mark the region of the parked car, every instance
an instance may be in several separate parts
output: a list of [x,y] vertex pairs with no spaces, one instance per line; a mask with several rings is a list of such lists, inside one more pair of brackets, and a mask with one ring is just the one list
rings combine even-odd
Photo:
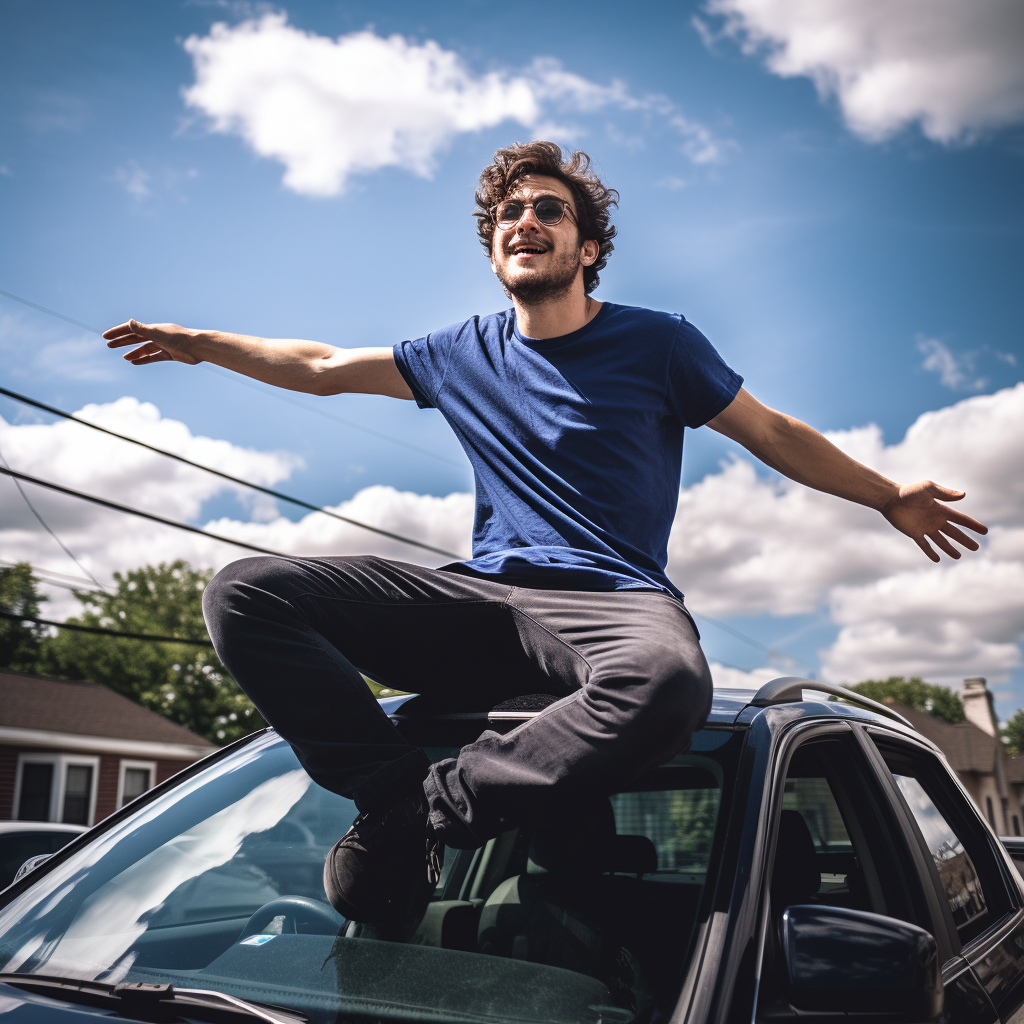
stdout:
[[[995,1024],[1024,1014],[1024,886],[1004,845],[992,832],[936,749],[891,709],[835,687],[843,701],[803,698],[817,683],[786,677],[754,691],[717,691],[711,715],[687,752],[604,797],[537,809],[527,822],[472,851],[451,851],[423,921],[401,942],[340,917],[326,901],[321,876],[323,856],[357,813],[351,802],[315,785],[274,730],[266,730],[218,751],[111,816],[0,893],[0,1011],[15,1024],[35,1020],[71,1024],[89,1011],[135,1020],[384,1021],[537,1024],[734,1024],[798,1019]],[[444,708],[421,697],[400,696],[380,701],[403,733],[435,759],[448,756],[484,729],[515,729],[538,713],[520,705],[500,709]]]
[[11,884],[20,867],[28,860],[37,856],[51,855],[87,829],[83,826],[48,822],[0,820],[0,890]]

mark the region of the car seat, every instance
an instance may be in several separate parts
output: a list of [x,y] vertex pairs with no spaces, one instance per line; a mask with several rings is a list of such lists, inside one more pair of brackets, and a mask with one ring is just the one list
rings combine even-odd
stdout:
[[[634,955],[624,946],[619,928],[624,883],[635,882],[658,865],[654,845],[646,836],[617,836],[610,801],[605,798],[561,809],[532,826],[526,871],[501,882],[482,907],[478,934],[480,952],[541,963],[593,976],[606,983],[616,1003],[635,1011],[646,1001],[647,988]],[[635,875],[632,879],[609,874],[616,871]]]

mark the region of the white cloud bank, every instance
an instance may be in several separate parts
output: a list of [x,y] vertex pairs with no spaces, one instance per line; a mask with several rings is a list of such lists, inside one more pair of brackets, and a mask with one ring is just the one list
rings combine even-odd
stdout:
[[1024,7],[1019,0],[708,0],[706,11],[725,18],[725,32],[739,40],[746,52],[766,51],[766,64],[782,77],[805,76],[813,81],[820,94],[837,96],[849,128],[871,142],[884,139],[916,121],[928,138],[947,144],[1024,120]]
[[[79,490],[273,550],[304,555],[375,553],[408,561],[441,564],[445,559],[313,512],[294,522],[280,515],[275,500],[67,421],[51,424],[9,424],[0,417],[0,451],[12,468]],[[23,484],[34,505],[84,566],[102,581],[110,582],[112,572],[182,557],[198,567],[218,567],[251,553],[232,545],[119,513],[29,484]],[[184,423],[162,417],[155,406],[127,397],[105,405],[88,405],[75,415],[264,486],[276,486],[302,462],[287,452],[263,452],[192,434]],[[442,498],[400,492],[390,487],[374,486],[331,508],[340,514],[456,552],[467,551],[473,513],[471,495],[457,494]],[[82,574],[38,525],[9,477],[0,477],[0,555],[5,561],[26,560],[42,569],[78,576]],[[247,521],[225,517],[202,522],[203,503],[214,497],[234,494],[249,512]],[[46,618],[76,611],[77,603],[65,592],[50,587]]]
[[634,97],[620,81],[604,86],[567,71],[552,58],[540,58],[521,74],[498,71],[475,75],[456,54],[429,40],[421,45],[397,35],[383,38],[368,30],[332,38],[294,28],[283,13],[268,13],[233,26],[215,23],[206,37],[192,36],[183,43],[194,64],[196,82],[184,92],[186,103],[209,116],[214,131],[238,134],[260,155],[278,160],[285,165],[284,186],[302,194],[322,196],[340,195],[352,175],[392,166],[429,177],[437,156],[456,136],[513,121],[533,132],[573,134],[550,124],[550,116],[615,109],[659,114],[679,136],[682,152],[695,164],[720,161],[731,144],[717,139],[705,126],[684,117],[664,96]]
[[[893,674],[920,674],[932,680],[954,682],[977,673],[999,681],[1020,664],[1024,624],[1024,383],[991,395],[975,396],[918,418],[899,443],[887,446],[874,425],[829,435],[848,453],[898,481],[930,478],[968,491],[963,510],[993,527],[980,552],[936,566],[875,513],[792,484],[757,477],[750,462],[737,460],[682,491],[671,538],[669,571],[696,611],[713,616],[808,613],[826,607],[841,630],[833,646],[821,653],[824,679],[837,683]],[[205,500],[237,489],[215,478],[66,422],[49,425],[11,425],[0,420],[0,449],[14,468],[173,518],[200,522]],[[246,553],[223,543],[132,518],[32,487],[30,495],[48,521],[91,572],[108,581],[113,570],[182,557],[199,566],[219,567]],[[435,566],[446,560],[317,514],[290,521],[262,498],[249,506],[249,519],[224,517],[206,523],[206,529],[288,553],[309,555],[371,553]],[[284,481],[299,461],[288,453],[262,452],[191,434],[185,425],[162,417],[154,406],[127,397],[107,405],[86,407],[79,415],[268,486]],[[332,508],[344,515],[468,556],[473,496],[459,493],[437,498],[374,485]],[[5,560],[24,559],[44,568],[77,575],[77,571],[31,517],[9,479],[0,479],[0,552]],[[747,674],[716,665],[715,678],[722,686],[755,686],[781,672],[770,668]],[[64,615],[76,605],[54,589],[50,612]]]
[[831,440],[858,460],[903,483],[925,478],[966,490],[963,510],[993,528],[981,551],[937,566],[927,561],[911,541],[892,529],[877,513],[783,480],[778,482],[757,477],[750,462],[738,460],[683,491],[670,543],[670,573],[696,609],[712,616],[808,613],[826,606],[841,629],[835,644],[822,654],[823,678],[832,682],[851,682],[878,675],[913,674],[954,681],[975,673],[1002,680],[1021,660],[1018,644],[1024,637],[1024,383],[991,395],[976,396],[918,418],[901,442],[887,447],[875,426],[829,434]]

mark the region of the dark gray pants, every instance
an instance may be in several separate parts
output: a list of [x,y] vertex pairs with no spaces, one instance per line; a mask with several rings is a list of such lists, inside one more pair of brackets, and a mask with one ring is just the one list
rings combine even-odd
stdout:
[[[474,847],[553,800],[612,789],[685,749],[711,709],[711,679],[692,621],[680,602],[667,593],[650,590],[590,592],[526,588],[443,569],[435,570],[370,556],[335,558],[248,558],[230,564],[213,579],[204,596],[204,613],[217,653],[264,716],[292,746],[304,768],[319,785],[352,798],[361,810],[424,777],[432,822],[449,846]],[[488,707],[519,694],[550,693],[561,698],[535,718],[504,735],[487,730],[456,757],[430,765],[423,753],[403,740],[364,684],[357,668],[385,686],[447,698],[470,707]]]

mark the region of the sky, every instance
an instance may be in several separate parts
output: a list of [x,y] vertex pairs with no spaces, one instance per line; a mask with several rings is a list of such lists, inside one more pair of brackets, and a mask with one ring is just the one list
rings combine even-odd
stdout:
[[[17,300],[22,299],[101,330],[130,318],[353,346],[386,345],[508,306],[475,238],[471,193],[496,147],[536,137],[588,151],[604,181],[619,191],[618,238],[596,298],[681,312],[707,335],[759,400],[807,422],[859,459],[901,483],[926,478],[968,491],[962,509],[992,527],[979,553],[935,566],[875,513],[788,483],[709,429],[689,430],[668,570],[698,618],[717,683],[743,686],[790,673],[841,683],[905,674],[956,687],[967,676],[987,676],[1003,719],[1024,703],[1024,349],[1019,314],[1024,218],[1024,12],[1015,0],[701,0],[689,3],[563,4],[289,2],[284,6],[205,0],[1,0],[0,386],[367,523],[468,556],[473,497],[469,464],[439,413],[370,395],[320,398],[278,391],[207,366],[129,366],[93,333]],[[0,397],[0,454],[14,469],[273,549],[303,554],[372,552],[437,566],[444,558],[254,493]],[[245,553],[227,544],[129,517],[27,484],[24,491],[78,565],[42,527],[8,477],[0,480],[0,558],[110,585],[113,572],[177,557],[214,569]],[[68,589],[47,585],[47,614],[59,618],[77,609]]]

